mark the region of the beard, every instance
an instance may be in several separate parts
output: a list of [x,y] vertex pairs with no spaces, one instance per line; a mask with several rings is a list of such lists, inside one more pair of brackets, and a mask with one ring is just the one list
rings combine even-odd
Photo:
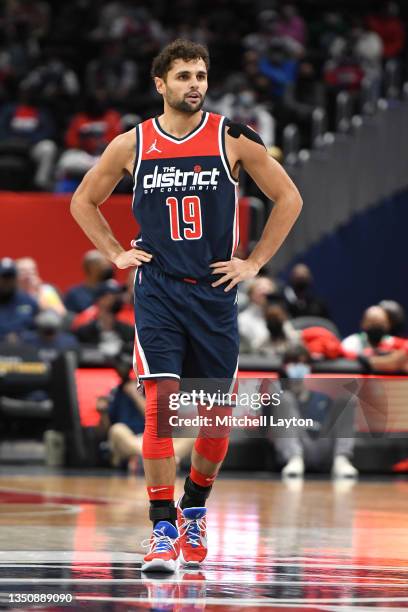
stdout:
[[193,114],[201,110],[205,99],[203,95],[198,104],[194,105],[188,102],[185,98],[181,100],[177,99],[171,94],[169,93],[166,101],[171,108],[178,111],[189,114]]

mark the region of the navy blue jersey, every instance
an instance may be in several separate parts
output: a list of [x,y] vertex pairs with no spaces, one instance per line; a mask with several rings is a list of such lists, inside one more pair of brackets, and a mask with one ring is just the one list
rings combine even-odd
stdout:
[[137,146],[134,175],[133,213],[141,228],[140,236],[133,244],[153,254],[152,264],[168,275],[208,281],[212,278],[210,264],[219,261],[230,260],[237,248],[239,239],[238,218],[238,185],[231,173],[225,151],[225,117],[204,111],[200,124],[189,134],[179,140],[163,131],[156,117],[137,125]]

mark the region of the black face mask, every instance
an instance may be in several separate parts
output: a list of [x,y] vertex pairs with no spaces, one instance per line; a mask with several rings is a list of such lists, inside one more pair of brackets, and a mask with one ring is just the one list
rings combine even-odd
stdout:
[[272,337],[276,338],[283,337],[283,325],[281,321],[275,319],[274,319],[267,320],[267,326],[270,333]]
[[111,280],[114,276],[114,269],[112,268],[107,268],[103,270],[102,270],[99,276],[99,281],[102,282],[109,280]]
[[121,309],[123,304],[123,302],[121,298],[117,298],[113,303],[110,308],[110,312],[113,314],[117,314]]
[[10,301],[13,297],[16,291],[14,287],[10,288],[8,288],[0,289],[0,303],[6,303]]
[[49,339],[55,336],[57,332],[57,330],[55,327],[49,326],[39,327],[39,333],[44,337],[48,339]]
[[373,327],[366,329],[365,332],[367,336],[369,343],[373,346],[378,346],[386,333],[385,329],[379,326],[373,326]]
[[298,279],[295,279],[292,283],[292,287],[296,290],[302,292],[306,291],[310,286],[310,282],[306,279],[300,279],[302,278]]
[[130,369],[128,364],[120,364],[116,366],[116,368],[117,372],[121,379],[122,383],[123,383],[128,381],[130,376]]
[[105,112],[107,107],[105,103],[102,101],[96,100],[94,99],[90,99],[86,102],[85,107],[85,112],[91,117],[98,117],[102,116]]

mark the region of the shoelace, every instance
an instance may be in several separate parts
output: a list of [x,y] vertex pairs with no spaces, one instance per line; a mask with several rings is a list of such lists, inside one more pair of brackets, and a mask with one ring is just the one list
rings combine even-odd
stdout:
[[197,547],[200,543],[200,537],[201,533],[205,533],[206,527],[204,517],[199,519],[186,519],[179,528],[180,532],[180,537],[186,534],[187,538],[187,543]]
[[152,537],[144,540],[140,543],[143,548],[151,547],[149,549],[149,554],[153,551],[158,552],[166,552],[172,549],[175,550],[172,538],[164,534],[162,529],[158,530],[153,530]]

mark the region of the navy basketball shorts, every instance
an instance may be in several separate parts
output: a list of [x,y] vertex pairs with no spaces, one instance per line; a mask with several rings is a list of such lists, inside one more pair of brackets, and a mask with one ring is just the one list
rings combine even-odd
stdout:
[[223,292],[226,284],[213,288],[210,283],[194,283],[181,280],[168,276],[149,263],[138,268],[135,279],[135,362],[140,380],[155,378],[234,379],[237,373],[239,345],[237,318],[238,311],[236,286],[228,292]]

